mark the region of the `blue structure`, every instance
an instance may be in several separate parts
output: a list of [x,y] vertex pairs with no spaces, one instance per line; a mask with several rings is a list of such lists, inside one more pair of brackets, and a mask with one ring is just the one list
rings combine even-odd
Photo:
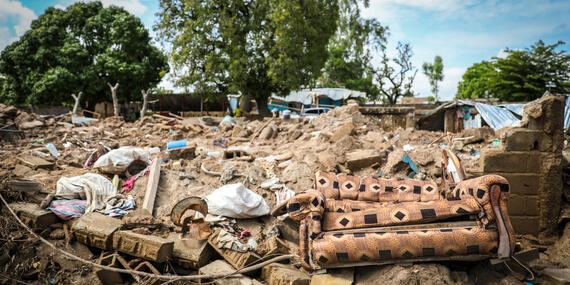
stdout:
[[289,109],[295,112],[298,112],[303,109],[318,107],[329,108],[333,108],[337,106],[341,106],[345,100],[352,98],[365,98],[366,93],[342,88],[317,88],[313,89],[304,89],[297,91],[293,91],[285,97],[281,97],[274,94],[270,100],[269,109],[271,110],[275,109],[282,111]]

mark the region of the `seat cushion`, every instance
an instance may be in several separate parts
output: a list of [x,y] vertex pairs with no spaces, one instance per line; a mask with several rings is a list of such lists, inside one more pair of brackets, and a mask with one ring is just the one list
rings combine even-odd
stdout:
[[423,223],[455,217],[466,215],[479,213],[482,209],[473,196],[464,196],[462,197],[453,197],[443,200],[424,202],[402,202],[404,203],[390,202],[385,203],[349,200],[337,200],[327,199],[325,203],[325,211],[322,217],[322,231],[364,228],[383,226],[388,226],[415,223]]
[[476,226],[464,226],[460,227],[437,228],[415,229],[407,229],[388,231],[379,228],[351,231],[341,231],[325,232],[311,242],[311,255],[313,262],[323,268],[332,267],[339,264],[349,264],[353,266],[363,263],[368,264],[406,259],[412,260],[426,258],[451,258],[455,256],[496,256],[498,244],[498,234],[496,230],[489,230]]
[[437,185],[433,181],[411,180],[399,180],[365,177],[361,177],[342,173],[338,174],[328,172],[318,171],[315,178],[315,189],[321,192],[329,199],[346,199],[362,201],[379,202],[405,202],[432,201],[439,200],[440,196]]

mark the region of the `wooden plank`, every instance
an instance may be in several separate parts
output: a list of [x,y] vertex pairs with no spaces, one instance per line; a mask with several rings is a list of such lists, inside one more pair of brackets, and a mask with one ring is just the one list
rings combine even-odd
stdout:
[[170,112],[168,114],[173,117],[180,120],[184,120],[184,117],[174,114]]
[[154,204],[158,187],[159,179],[160,179],[161,159],[156,157],[150,169],[150,174],[147,185],[145,196],[143,202],[142,208],[146,209],[149,213],[153,214]]
[[159,114],[153,114],[152,116],[159,119],[171,121],[172,120],[178,120],[177,118],[164,116]]

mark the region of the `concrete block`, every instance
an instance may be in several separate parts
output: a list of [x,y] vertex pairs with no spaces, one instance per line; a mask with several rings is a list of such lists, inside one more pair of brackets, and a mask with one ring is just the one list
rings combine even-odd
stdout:
[[212,233],[208,239],[208,243],[213,247],[215,251],[219,253],[225,260],[231,264],[234,268],[239,269],[246,266],[251,264],[262,258],[255,253],[251,252],[245,252],[245,253],[232,250],[231,249],[221,248],[218,243],[218,236],[221,230],[217,230],[213,233]]
[[[9,206],[23,222],[35,231],[42,230],[48,227],[52,224],[57,223],[59,219],[54,213],[48,210],[41,209],[38,204],[30,203],[10,203]],[[7,209],[3,208],[4,215],[11,215]]]
[[568,268],[545,268],[542,273],[543,278],[547,281],[548,284],[559,285],[563,285],[570,284],[570,269]]
[[290,251],[286,243],[282,240],[275,236],[273,236],[261,242],[257,249],[257,251],[261,256],[265,256],[279,254],[286,254]]
[[510,220],[512,225],[514,229],[515,234],[531,234],[536,236],[538,234],[539,230],[539,217],[523,216],[510,216]]
[[484,152],[482,161],[483,167],[483,172],[488,173],[506,172],[509,173],[538,173],[540,168],[540,152],[514,152],[494,151]]
[[511,196],[507,203],[508,207],[508,211],[509,215],[520,216],[528,215],[529,216],[538,216],[538,196],[531,196],[511,195]]
[[181,159],[192,159],[195,157],[195,153],[196,147],[194,146],[189,146],[185,147],[168,150],[169,158],[174,160]]
[[354,130],[355,127],[354,124],[350,123],[346,123],[336,130],[331,138],[331,141],[335,142],[339,141],[344,138],[351,135]]
[[50,162],[35,156],[28,155],[18,156],[17,158],[22,164],[29,167],[34,170],[40,168],[44,168],[49,169],[53,168],[54,164],[53,162]]
[[539,187],[540,175],[538,174],[516,173],[496,173],[506,178],[509,182],[510,186],[510,194],[527,195],[537,195]]
[[322,170],[327,171],[335,171],[335,168],[337,164],[336,157],[332,154],[327,151],[324,151],[318,154],[318,161],[320,165]]
[[199,269],[201,267],[205,265],[212,260],[215,253],[214,249],[210,246],[206,240],[185,239],[181,239],[178,233],[171,232],[167,239],[174,242],[172,253],[172,258],[175,263],[185,268]]
[[355,170],[370,166],[376,163],[382,163],[383,159],[386,158],[386,154],[387,153],[372,149],[367,150],[357,150],[346,154],[346,162],[349,169]]
[[300,270],[289,265],[275,263],[267,265],[262,268],[261,278],[266,281],[268,285],[309,285],[311,280],[310,276],[306,273]]
[[333,270],[329,270],[327,274],[313,275],[311,279],[310,285],[327,285],[331,284],[340,285],[352,285],[354,278],[354,268],[342,268],[344,269]]
[[118,250],[118,251],[145,259],[161,263],[167,261],[171,256],[173,250],[174,242],[157,236],[139,234],[132,231],[124,230],[126,231],[117,231],[113,236],[113,249]]
[[[199,269],[199,274],[207,275],[226,274],[234,272],[235,270],[230,264],[223,260],[217,260],[205,266],[204,266]],[[242,274],[237,274],[224,278],[220,278],[213,280],[214,284],[221,285],[261,285],[261,283]]]
[[529,130],[525,128],[515,128],[507,131],[505,135],[504,143],[506,151],[525,151],[538,150],[541,141],[541,137],[544,136],[543,132],[538,130]]
[[76,239],[80,242],[90,246],[106,250],[110,250],[113,249],[113,234],[122,227],[122,220],[106,216],[102,214],[91,212],[93,213],[88,213],[76,220],[72,225],[71,230]]

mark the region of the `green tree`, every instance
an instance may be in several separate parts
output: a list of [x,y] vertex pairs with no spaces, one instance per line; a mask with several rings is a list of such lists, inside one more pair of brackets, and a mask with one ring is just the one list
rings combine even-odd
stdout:
[[436,103],[438,100],[439,86],[439,82],[443,81],[444,77],[443,72],[444,67],[441,56],[436,55],[433,63],[424,63],[422,67],[423,68],[423,72],[428,78],[430,84],[432,88],[431,90],[435,97]]
[[371,64],[372,52],[377,51],[383,48],[386,41],[387,28],[383,26],[375,19],[365,19],[361,17],[358,3],[347,1],[341,1],[341,14],[338,27],[336,32],[329,42],[329,57],[325,65],[322,76],[319,79],[319,84],[323,87],[344,87],[353,90],[366,92],[368,99],[373,100],[377,100],[380,93],[377,86],[373,82],[374,74],[374,70]]
[[17,41],[5,48],[0,55],[0,73],[6,77],[6,90],[0,97],[0,101],[12,104],[38,104],[57,105],[74,102],[71,94],[81,92],[91,107],[97,102],[110,100],[110,93],[106,83],[116,84],[120,83],[121,88],[117,93],[121,101],[140,100],[142,91],[158,83],[162,75],[168,71],[167,57],[151,44],[149,34],[140,20],[123,9],[115,6],[104,8],[101,2],[75,3],[64,10],[49,7],[38,19],[33,21],[30,29]]
[[270,0],[234,1],[226,0],[162,0],[160,4],[159,21],[156,28],[164,39],[172,45],[171,57],[175,68],[185,72],[177,82],[177,86],[192,87],[196,93],[219,95],[239,92],[256,100],[261,115],[270,115],[267,105],[268,99],[272,93],[283,95],[294,89],[310,86],[320,74],[324,63],[328,57],[327,43],[336,30],[339,13],[339,1],[317,0],[292,1]]
[[378,83],[381,94],[385,96],[389,104],[395,104],[399,98],[403,96],[408,97],[413,97],[414,93],[411,89],[418,70],[412,63],[411,58],[413,56],[413,52],[409,43],[404,43],[398,42],[397,49],[398,55],[390,60],[385,49],[383,53],[381,64],[376,73]]
[[565,43],[561,41],[551,45],[547,45],[540,40],[530,47],[523,50],[506,50],[507,56],[503,58],[494,57],[491,62],[483,62],[470,67],[463,76],[463,80],[459,83],[456,97],[463,98],[493,97],[506,101],[529,101],[540,97],[548,89],[555,93],[565,93],[570,92],[570,56],[565,50],[556,50]]
[[495,80],[497,71],[496,71],[493,63],[488,61],[484,61],[474,64],[473,66],[469,67],[463,75],[461,80],[458,84],[456,97],[464,99],[481,98],[490,98],[492,88],[491,81]]

